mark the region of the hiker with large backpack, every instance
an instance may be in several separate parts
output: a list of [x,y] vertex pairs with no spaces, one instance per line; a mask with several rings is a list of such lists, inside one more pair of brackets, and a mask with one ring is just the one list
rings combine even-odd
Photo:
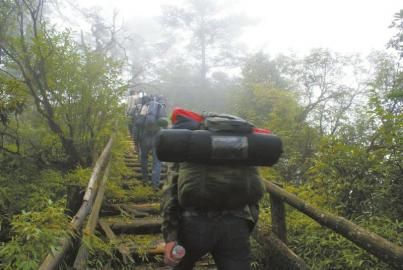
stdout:
[[[153,96],[151,98],[143,108],[137,121],[135,126],[137,127],[136,135],[139,147],[139,154],[141,165],[141,170],[144,182],[148,182],[150,179],[154,188],[159,188],[161,167],[161,163],[157,158],[155,149],[153,144],[154,138],[160,129],[167,126],[166,113],[166,106],[161,97]],[[148,167],[148,161],[150,152],[152,155],[152,170],[151,179],[149,178]]]
[[[168,178],[164,186],[161,206],[163,219],[162,230],[165,243],[164,261],[168,265],[172,266],[177,270],[191,270],[197,261],[207,253],[212,254],[218,270],[249,270],[251,258],[249,239],[252,230],[258,220],[259,209],[258,204],[263,195],[264,191],[262,180],[254,164],[271,166],[276,163],[282,151],[281,141],[267,130],[253,128],[252,124],[238,117],[224,114],[206,114],[202,115],[180,108],[173,110],[172,118],[173,130],[164,130],[157,135],[156,140],[157,153],[161,160],[171,162],[168,168]],[[186,252],[183,258],[177,259],[172,252],[177,245],[183,246]],[[264,146],[273,155],[266,155],[255,145]],[[258,157],[251,152],[258,152]]]

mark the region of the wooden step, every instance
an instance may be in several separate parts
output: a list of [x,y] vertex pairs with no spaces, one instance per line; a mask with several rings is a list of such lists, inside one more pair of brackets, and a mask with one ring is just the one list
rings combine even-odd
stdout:
[[[98,222],[100,231],[105,235],[108,240],[113,242],[117,248],[118,256],[122,264],[137,269],[172,269],[163,265],[161,258],[163,255],[165,243],[162,239],[161,230],[160,207],[159,203],[148,203],[157,199],[155,194],[150,193],[150,197],[144,196],[144,203],[139,203],[143,197],[140,193],[138,198],[132,197],[133,192],[136,188],[151,185],[149,182],[144,183],[141,172],[141,164],[133,142],[129,136],[122,142],[128,146],[119,157],[124,163],[127,168],[118,183],[124,192],[116,198],[111,198],[102,205],[101,216]],[[166,177],[167,167],[167,163],[162,163],[161,172],[161,184],[165,181]],[[152,157],[150,156],[148,164],[149,175],[151,176],[152,172]],[[105,270],[114,268],[114,264],[112,261],[109,267],[106,266]],[[150,259],[149,261],[143,260],[144,256]],[[151,243],[147,243],[150,239]]]
[[155,234],[161,232],[161,226],[162,220],[159,218],[142,218],[140,219],[136,219],[132,221],[123,221],[107,220],[99,219],[104,223],[109,224],[110,229],[114,232],[115,235],[122,234]]
[[103,216],[107,215],[109,216],[125,214],[128,214],[134,217],[140,218],[142,217],[146,217],[152,215],[159,215],[160,213],[160,208],[159,204],[143,204],[128,203],[124,204],[111,204],[113,205],[105,204],[103,207]]
[[[98,222],[98,223],[102,229],[109,240],[110,241],[116,241],[117,237],[111,229],[108,223],[105,221],[101,219]],[[126,246],[121,244],[119,244],[117,249],[121,255],[124,262],[126,263],[129,261],[134,262],[133,258],[132,258],[130,249]]]
[[141,164],[138,162],[125,162],[126,167],[130,168],[134,168],[137,169],[141,168]]

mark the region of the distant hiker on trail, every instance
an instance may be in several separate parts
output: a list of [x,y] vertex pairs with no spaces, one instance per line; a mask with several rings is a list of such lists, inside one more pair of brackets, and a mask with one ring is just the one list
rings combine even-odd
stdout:
[[[264,191],[262,180],[256,167],[239,164],[235,165],[227,164],[213,164],[214,160],[210,160],[205,164],[201,162],[180,162],[170,163],[168,169],[168,177],[163,189],[163,196],[161,204],[163,222],[162,223],[162,231],[165,242],[164,262],[176,270],[191,270],[199,259],[207,253],[212,255],[218,270],[250,270],[251,254],[249,239],[251,232],[258,220],[258,202],[262,198]],[[187,133],[191,130],[196,130],[194,134],[204,134],[209,132],[206,123],[214,127],[214,132],[224,128],[225,132],[217,135],[217,146],[222,148],[215,153],[224,159],[231,146],[235,146],[237,153],[245,153],[238,150],[246,145],[241,143],[246,136],[255,132],[261,132],[262,129],[253,129],[253,125],[242,119],[226,115],[220,115],[208,118],[193,112],[178,108],[172,114],[172,128],[178,131],[166,130],[172,134]],[[184,148],[192,148],[201,150],[194,153],[198,157],[185,157],[189,158],[200,158],[205,148],[197,148],[203,144],[202,140],[192,145],[185,145]],[[186,251],[183,258],[177,259],[175,250],[178,246]],[[224,138],[233,126],[241,133],[234,132],[227,142]],[[166,149],[157,138],[158,154],[161,149]],[[239,158],[230,153],[230,158],[235,160]],[[187,141],[181,141],[176,145],[184,145]],[[172,150],[172,154],[182,155],[176,151]],[[211,156],[218,149],[211,149]],[[214,148],[214,137],[213,142],[210,147]],[[170,145],[175,144],[171,140]],[[158,137],[162,137],[161,132]],[[238,136],[241,140],[237,141]]]
[[133,90],[129,90],[129,95],[127,99],[126,115],[128,118],[128,128],[130,133],[133,139],[133,135],[132,133],[135,119],[136,111],[136,107],[135,102],[137,95],[137,91]]
[[137,137],[136,139],[137,134],[136,129],[136,122],[140,115],[140,113],[142,109],[146,104],[149,100],[149,98],[146,94],[146,93],[134,90],[131,90],[128,97],[126,114],[128,118],[128,123],[129,131],[132,137],[136,144]]
[[126,114],[128,116],[132,114],[135,109],[136,102],[137,96],[138,98],[139,92],[133,89],[129,91],[129,95],[127,99],[127,103]]
[[139,116],[136,121],[135,128],[136,126],[135,136],[139,146],[139,153],[141,165],[141,170],[144,181],[149,181],[148,164],[148,158],[150,151],[152,154],[152,167],[151,182],[154,188],[159,188],[161,167],[161,163],[156,156],[154,145],[153,146],[154,137],[161,128],[166,128],[168,124],[166,117],[167,115],[166,110],[166,106],[161,96],[152,96],[147,100],[148,102],[143,106]]

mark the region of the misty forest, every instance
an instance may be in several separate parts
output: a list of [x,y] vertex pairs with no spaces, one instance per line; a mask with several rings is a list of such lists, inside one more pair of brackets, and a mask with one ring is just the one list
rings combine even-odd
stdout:
[[[67,0],[0,0],[0,269],[58,269],[45,266],[44,260],[62,250],[61,239],[74,239],[58,268],[69,270],[80,245],[86,249],[86,260],[84,269],[156,269],[151,265],[161,263],[162,254],[147,253],[147,245],[156,238],[127,236],[138,247],[129,261],[123,259],[122,243],[101,229],[102,223],[88,226],[72,226],[72,214],[68,207],[74,188],[85,190],[104,148],[112,136],[111,162],[105,170],[109,171],[100,218],[106,220],[108,211],[119,211],[121,220],[133,221],[130,209],[121,205],[125,202],[158,203],[161,193],[131,178],[136,168],[128,165],[124,158],[131,145],[128,125],[127,98],[131,90],[165,97],[168,114],[175,107],[182,107],[197,112],[207,111],[237,115],[253,123],[256,127],[269,129],[282,139],[284,151],[276,166],[258,168],[265,179],[305,202],[300,211],[284,203],[287,239],[283,241],[285,255],[276,249],[279,239],[270,236],[278,225],[273,224],[271,192],[261,200],[259,222],[251,239],[253,269],[403,269],[403,8],[391,16],[389,29],[392,33],[383,49],[369,54],[342,54],[326,48],[313,48],[306,54],[289,53],[272,55],[266,51],[248,51],[238,37],[255,21],[242,15],[223,11],[226,7],[211,0],[188,0],[182,5],[165,5],[151,24],[125,25],[117,11],[110,10],[107,18],[96,8],[89,9]],[[343,236],[336,231],[347,224],[352,224],[382,239],[377,247],[353,239],[363,233],[345,230]],[[301,212],[311,208],[338,218],[339,223],[329,230],[330,218],[319,223]],[[284,263],[286,255],[302,260],[304,265]]]

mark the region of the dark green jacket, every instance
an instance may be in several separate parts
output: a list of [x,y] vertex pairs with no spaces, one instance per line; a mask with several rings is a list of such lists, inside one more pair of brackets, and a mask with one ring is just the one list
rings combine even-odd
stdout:
[[[162,226],[162,231],[165,242],[176,241],[178,238],[178,232],[181,220],[184,214],[188,215],[198,215],[198,212],[190,209],[185,209],[180,206],[178,199],[178,175],[179,163],[172,163],[168,165],[167,179],[163,188],[163,195],[161,205],[162,219],[163,217]],[[258,205],[246,205],[240,209],[221,211],[211,211],[206,214],[209,216],[225,215],[230,214],[237,217],[243,218],[251,222],[251,230],[257,222],[259,210]]]

